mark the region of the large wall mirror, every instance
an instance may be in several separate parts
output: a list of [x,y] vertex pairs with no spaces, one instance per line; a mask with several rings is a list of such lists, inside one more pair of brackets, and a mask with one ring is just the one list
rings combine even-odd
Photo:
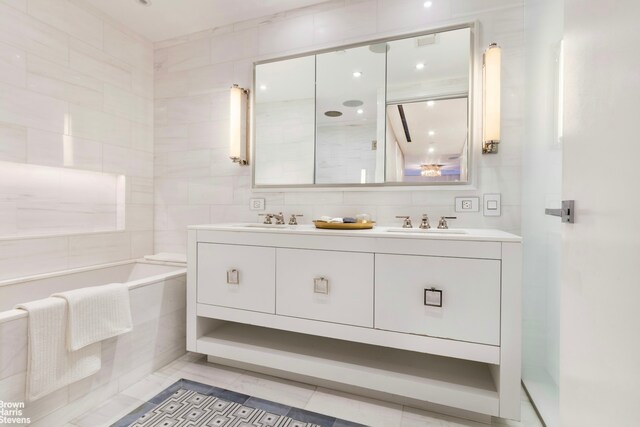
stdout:
[[473,33],[470,25],[453,29],[320,52],[304,56],[255,64],[254,100],[253,179],[255,188],[282,187],[335,186],[430,185],[465,184],[469,183],[473,57]]

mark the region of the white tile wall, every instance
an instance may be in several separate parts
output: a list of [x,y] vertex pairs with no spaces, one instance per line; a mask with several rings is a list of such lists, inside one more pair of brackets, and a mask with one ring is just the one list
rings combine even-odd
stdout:
[[[520,233],[520,177],[524,89],[523,40],[524,18],[522,0],[437,0],[429,10],[419,0],[339,0],[155,43],[155,178],[156,216],[155,251],[185,251],[186,236],[185,225],[196,222],[255,221],[258,216],[248,208],[249,197],[265,197],[267,210],[305,214],[304,223],[320,215],[351,215],[368,211],[381,223],[395,223],[395,215],[408,214],[416,217],[427,212],[433,217],[453,214],[454,197],[458,195],[481,195],[486,192],[503,193],[503,217],[483,217],[481,213],[459,214],[455,225],[465,227],[493,227]],[[480,49],[495,41],[503,47],[503,142],[497,156],[480,156],[476,144],[474,188],[466,191],[419,190],[404,192],[291,192],[253,193],[250,188],[250,169],[232,164],[228,159],[228,89],[234,82],[246,87],[251,87],[253,61],[377,38],[473,21],[478,22]],[[475,134],[479,135],[479,121],[476,115]]]
[[[127,225],[125,231],[90,235],[63,235],[47,238],[3,239],[12,220],[34,233],[43,215],[22,215],[18,218],[0,209],[0,279],[64,269],[140,256],[153,251],[153,45],[78,0],[1,0],[0,5],[0,161],[64,167],[126,175]],[[75,221],[57,232],[75,233],[100,229],[105,216],[99,211],[88,219]],[[50,219],[67,218],[69,206],[48,204]],[[78,194],[71,190],[69,202],[81,205],[89,203],[91,192]],[[9,205],[11,198],[2,197],[0,207]],[[20,186],[27,187],[32,183],[26,177]]]

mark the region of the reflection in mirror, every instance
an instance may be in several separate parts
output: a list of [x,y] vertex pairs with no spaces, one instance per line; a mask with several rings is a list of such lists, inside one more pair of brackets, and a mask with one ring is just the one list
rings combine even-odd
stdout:
[[310,56],[263,64],[255,68],[254,118],[255,138],[259,143],[255,145],[255,157],[254,180],[256,185],[314,184],[315,80],[315,56]]
[[469,27],[455,30],[387,42],[387,90],[386,175],[386,182],[435,182],[468,182],[469,97],[471,62],[471,31]]
[[316,184],[360,184],[384,182],[384,148],[385,62],[384,49],[381,53],[367,46],[320,54],[316,58],[317,87],[316,98]]
[[387,106],[387,117],[388,121],[386,154],[386,182],[458,182],[467,180],[468,122],[468,97],[393,104]]
[[468,96],[470,83],[471,32],[469,28],[460,29],[388,42],[387,63],[387,103],[394,103],[407,101],[449,97],[456,95],[463,95]]

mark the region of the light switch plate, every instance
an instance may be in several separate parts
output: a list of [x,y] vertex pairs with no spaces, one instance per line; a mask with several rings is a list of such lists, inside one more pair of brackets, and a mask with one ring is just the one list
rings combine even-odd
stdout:
[[455,197],[455,212],[479,212],[479,197]]
[[484,194],[483,201],[483,210],[484,216],[501,216],[501,194]]
[[250,201],[250,210],[255,211],[263,211],[265,208],[265,199],[263,198],[251,198]]

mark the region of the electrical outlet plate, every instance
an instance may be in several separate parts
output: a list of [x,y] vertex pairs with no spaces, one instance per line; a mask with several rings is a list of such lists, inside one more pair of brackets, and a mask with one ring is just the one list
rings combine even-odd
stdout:
[[265,208],[265,199],[263,198],[251,198],[250,201],[250,210],[255,211],[263,211]]
[[455,212],[479,212],[479,197],[455,197]]
[[501,216],[501,194],[484,194],[483,201],[483,210],[484,216]]

